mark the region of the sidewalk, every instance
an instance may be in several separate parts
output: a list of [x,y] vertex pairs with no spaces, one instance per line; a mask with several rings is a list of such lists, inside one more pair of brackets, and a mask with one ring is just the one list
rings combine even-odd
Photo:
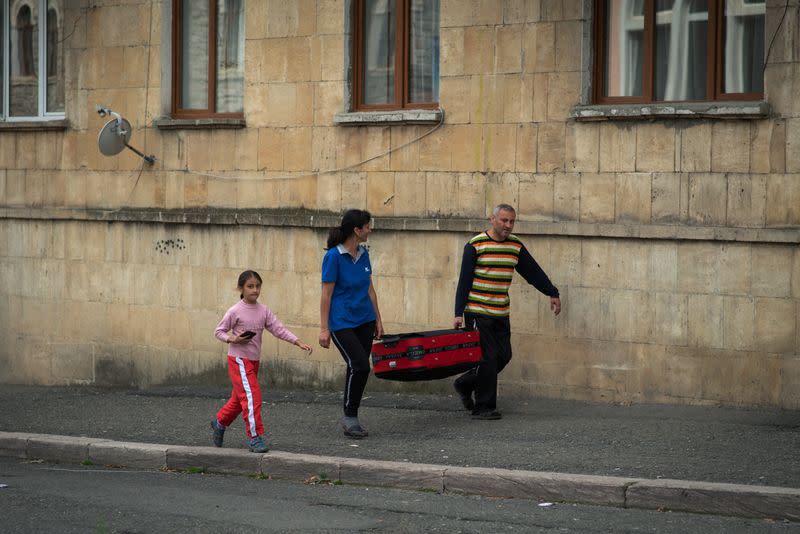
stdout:
[[[209,421],[229,393],[219,388],[160,388],[145,391],[4,386],[0,390],[0,454],[80,462],[72,456],[92,453],[107,464],[137,466],[135,458],[147,458],[156,467],[203,467],[209,471],[253,473],[258,472],[298,479],[323,473],[347,483],[363,483],[544,500],[557,500],[800,520],[800,411],[647,405],[630,407],[538,399],[514,399],[501,396],[499,407],[505,416],[501,421],[472,421],[454,396],[404,395],[369,392],[362,403],[361,420],[371,433],[367,440],[353,441],[343,437],[339,428],[340,393],[265,390],[264,417],[272,452],[262,456],[246,452],[241,420],[229,428],[223,450],[210,448]],[[41,435],[72,436],[65,440]]]

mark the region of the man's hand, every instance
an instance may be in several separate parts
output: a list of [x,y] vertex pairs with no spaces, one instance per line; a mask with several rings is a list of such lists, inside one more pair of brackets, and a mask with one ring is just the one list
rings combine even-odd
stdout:
[[554,298],[550,298],[550,301],[551,311],[553,311],[555,315],[559,314],[561,310],[561,305],[560,298],[556,297]]
[[384,335],[384,331],[383,327],[382,322],[381,320],[377,320],[376,323],[376,327],[374,337],[375,339],[379,339]]
[[453,324],[454,328],[459,329],[463,327],[463,317],[459,316],[454,318]]
[[327,349],[330,345],[331,337],[330,333],[328,329],[322,329],[320,332],[318,341],[320,346]]

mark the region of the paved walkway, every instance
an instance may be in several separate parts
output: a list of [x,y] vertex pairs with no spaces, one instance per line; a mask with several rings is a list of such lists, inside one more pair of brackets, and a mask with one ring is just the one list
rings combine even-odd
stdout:
[[[203,467],[210,471],[259,472],[293,478],[323,473],[344,481],[481,494],[709,512],[800,519],[800,411],[645,405],[619,406],[563,401],[501,398],[502,421],[472,421],[454,396],[368,393],[362,404],[361,420],[371,433],[367,440],[355,441],[344,438],[338,426],[340,399],[339,393],[265,390],[264,416],[272,451],[264,456],[246,452],[241,420],[229,428],[223,450],[211,448],[208,422],[228,394],[220,388],[162,388],[142,391],[86,388],[0,387],[0,454],[45,457],[50,460],[92,453],[113,465],[114,455],[136,465],[132,450],[147,450],[145,467]],[[64,453],[64,443],[71,443],[71,453]]]

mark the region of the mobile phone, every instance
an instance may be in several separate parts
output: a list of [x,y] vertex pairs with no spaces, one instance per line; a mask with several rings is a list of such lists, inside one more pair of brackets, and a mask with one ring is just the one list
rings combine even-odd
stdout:
[[243,338],[249,339],[255,336],[256,334],[255,332],[249,331],[245,331],[239,336]]

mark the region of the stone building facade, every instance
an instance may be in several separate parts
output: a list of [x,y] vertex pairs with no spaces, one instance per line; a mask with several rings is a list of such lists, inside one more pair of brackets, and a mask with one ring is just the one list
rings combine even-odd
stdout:
[[[353,111],[353,0],[242,0],[244,76],[242,117],[176,118],[172,112],[174,3],[156,0],[66,0],[64,8],[64,116],[24,122],[0,120],[0,381],[8,383],[126,385],[225,382],[224,349],[211,333],[225,310],[237,300],[236,277],[246,267],[260,271],[265,281],[262,298],[300,338],[317,345],[321,263],[327,230],[348,207],[367,208],[375,216],[370,252],[385,325],[389,332],[448,327],[464,241],[485,227],[490,208],[501,201],[517,206],[519,235],[561,291],[564,309],[558,318],[549,313],[548,300],[517,277],[511,293],[514,360],[500,377],[504,393],[612,402],[665,402],[800,407],[800,68],[800,5],[768,0],[763,33],[772,41],[763,75],[764,97],[751,101],[639,105],[596,105],[592,100],[595,1],[585,0],[441,0],[439,8],[438,107],[382,112]],[[344,373],[338,352],[317,348],[310,358],[288,344],[267,340],[263,349],[267,382],[304,387],[337,387]],[[129,150],[110,158],[97,151],[97,135],[106,120],[95,112],[97,104],[112,108],[132,123],[131,145],[157,158],[151,167]],[[446,383],[430,383],[431,390],[448,391]],[[373,378],[368,388],[391,387]]]

